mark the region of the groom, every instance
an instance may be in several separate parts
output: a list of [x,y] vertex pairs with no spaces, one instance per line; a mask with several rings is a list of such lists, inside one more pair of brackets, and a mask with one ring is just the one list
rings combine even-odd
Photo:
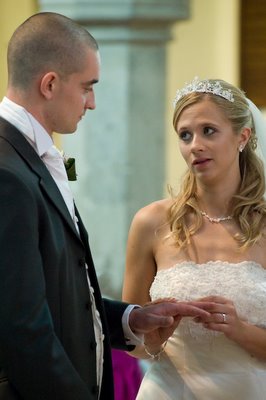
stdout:
[[52,133],[75,132],[78,123],[86,111],[95,109],[94,85],[98,82],[100,62],[97,43],[87,31],[66,17],[52,13],[40,13],[29,18],[14,32],[8,47],[8,87],[6,96],[0,105],[0,208],[1,212],[0,237],[0,399],[51,400],[113,400],[113,391],[110,346],[128,350],[146,335],[152,333],[160,345],[172,332],[182,315],[209,317],[200,304],[192,304],[168,302],[139,308],[123,303],[102,299],[97,280],[90,251],[87,232],[75,207],[61,156],[53,146]]

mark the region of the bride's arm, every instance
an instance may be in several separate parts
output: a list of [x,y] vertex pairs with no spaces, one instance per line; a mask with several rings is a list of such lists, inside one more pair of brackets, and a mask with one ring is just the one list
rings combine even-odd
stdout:
[[242,329],[231,339],[234,340],[247,351],[250,355],[259,359],[262,361],[266,361],[266,330],[264,329],[248,323],[242,320]]
[[125,270],[122,295],[123,301],[133,304],[143,305],[150,302],[149,290],[156,273],[156,264],[154,256],[154,242],[156,235],[155,228],[152,216],[152,205],[150,205],[138,211],[134,217],[129,231],[126,254],[126,266]]
[[[149,290],[156,273],[156,265],[153,253],[155,230],[154,224],[151,213],[154,206],[150,205],[138,211],[133,219],[129,232],[127,245],[126,260],[126,266],[125,270],[122,295],[123,301],[133,304],[137,304],[142,306],[150,301]],[[141,345],[136,347],[134,351],[129,353],[132,355],[139,358],[150,358],[148,354],[144,351],[144,346]],[[156,349],[152,348],[149,350],[155,353],[161,348],[157,344]]]
[[[122,297],[124,301],[129,303],[144,306],[151,301],[149,291],[157,270],[155,258],[156,252],[158,245],[162,239],[158,233],[159,230],[165,222],[166,201],[160,201],[151,204],[143,208],[135,215],[130,228],[127,247],[126,264]],[[207,303],[202,304],[185,302],[178,302],[177,309],[178,313],[174,318],[172,325],[164,328],[161,327],[145,335],[144,340],[145,345],[137,346],[134,351],[129,354],[139,358],[158,358],[163,350],[165,345],[165,341],[171,336],[183,316],[190,316],[195,317],[200,314],[204,318],[209,315],[203,310],[207,308]],[[177,301],[173,299],[161,299],[156,302],[169,301]]]

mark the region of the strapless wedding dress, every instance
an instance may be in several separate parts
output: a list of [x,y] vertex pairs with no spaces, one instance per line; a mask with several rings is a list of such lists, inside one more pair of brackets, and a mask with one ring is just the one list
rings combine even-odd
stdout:
[[[226,338],[223,333],[210,331],[206,329],[200,324],[195,323],[192,318],[183,318],[174,334],[169,340],[159,362],[153,360],[142,381],[137,400],[266,400],[266,362],[260,361],[248,353],[234,342]],[[266,328],[266,270],[256,263],[248,261],[234,264],[225,262],[216,261],[203,264],[197,264],[193,262],[183,262],[172,267],[158,272],[151,287],[150,292],[152,300],[167,297],[174,297],[180,301],[197,299],[204,296],[215,295],[220,295],[233,301],[240,317],[262,328]]]

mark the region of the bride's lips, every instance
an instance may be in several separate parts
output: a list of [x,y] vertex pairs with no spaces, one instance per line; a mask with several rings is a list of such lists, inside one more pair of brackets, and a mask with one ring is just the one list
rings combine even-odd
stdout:
[[206,158],[197,158],[199,159],[195,159],[192,163],[193,166],[196,167],[194,166],[198,167],[207,165],[211,160],[212,159]]

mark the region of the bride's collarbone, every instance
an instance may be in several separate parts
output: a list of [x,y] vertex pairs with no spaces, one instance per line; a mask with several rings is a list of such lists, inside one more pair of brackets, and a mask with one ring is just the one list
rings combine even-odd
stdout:
[[231,263],[238,263],[244,261],[252,261],[259,264],[266,269],[266,239],[262,239],[259,243],[243,251],[239,249],[239,245],[234,236],[240,231],[237,227],[228,220],[224,223],[209,223],[200,228],[198,232],[191,236],[190,244],[184,249],[179,249],[172,238],[168,236],[170,232],[165,229],[162,235],[158,235],[154,250],[156,262],[158,266],[169,266],[174,265],[183,261],[192,261],[199,264],[203,264],[209,261],[223,261]]

